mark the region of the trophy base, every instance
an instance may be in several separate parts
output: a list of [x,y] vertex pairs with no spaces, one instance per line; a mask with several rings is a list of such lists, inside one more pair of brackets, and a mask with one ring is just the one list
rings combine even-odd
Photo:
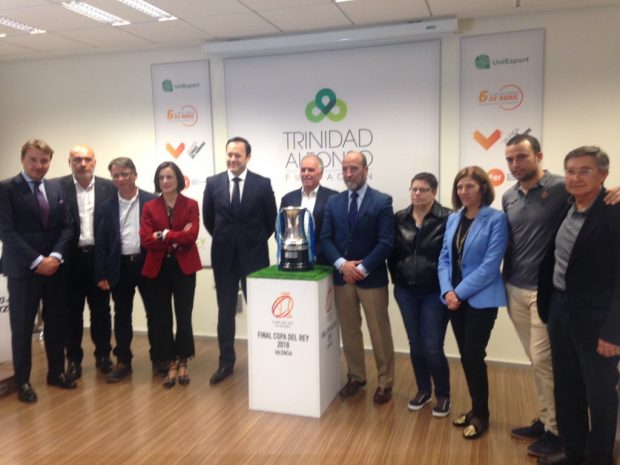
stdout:
[[288,251],[284,251],[283,257],[278,265],[278,269],[281,271],[308,271],[313,269],[313,264],[307,259],[307,250],[296,251],[290,250]]

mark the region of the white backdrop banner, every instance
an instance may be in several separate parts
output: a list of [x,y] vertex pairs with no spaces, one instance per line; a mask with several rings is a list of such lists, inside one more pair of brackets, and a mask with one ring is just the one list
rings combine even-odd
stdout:
[[301,187],[299,176],[299,160],[308,153],[313,152],[320,156],[325,166],[322,184],[340,191],[345,189],[341,174],[341,159],[349,150],[361,150],[367,157],[369,164],[369,185],[394,196],[395,210],[410,204],[408,190],[411,178],[416,172],[425,171],[439,174],[439,85],[440,41],[430,41],[387,46],[261,57],[226,59],[225,64],[228,135],[246,137],[253,146],[253,158],[248,168],[271,178],[277,201],[288,191]]
[[[154,161],[153,171],[160,162],[173,160],[185,174],[186,189],[183,193],[189,197],[197,199],[201,206],[206,178],[214,172],[213,149],[213,138],[211,104],[209,70],[209,61],[199,61],[159,64],[152,65],[151,72],[152,80],[156,144],[157,155]],[[210,266],[210,237],[202,225],[201,218],[201,227],[197,243],[203,266]]]
[[501,196],[514,180],[507,170],[505,159],[505,143],[517,133],[529,133],[540,139],[542,127],[542,106],[544,51],[544,29],[461,38],[460,149],[460,166],[478,165],[487,170],[496,189],[496,205],[501,205]]

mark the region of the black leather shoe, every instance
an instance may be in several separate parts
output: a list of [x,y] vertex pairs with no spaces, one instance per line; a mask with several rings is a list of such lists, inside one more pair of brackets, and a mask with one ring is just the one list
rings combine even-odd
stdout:
[[358,381],[348,377],[347,383],[343,386],[339,392],[341,398],[345,398],[350,397],[356,394],[360,389],[366,385],[366,381]]
[[77,383],[73,380],[68,377],[66,373],[62,373],[55,377],[48,375],[47,380],[47,384],[51,386],[55,386],[64,389],[73,389],[77,388]]
[[96,359],[96,367],[101,373],[106,374],[110,373],[113,367],[113,363],[109,357],[101,357]]
[[210,385],[214,385],[219,383],[228,377],[233,373],[233,367],[220,366],[216,372],[214,372],[210,379]]
[[67,370],[66,374],[69,379],[74,380],[80,379],[82,375],[82,369],[80,364],[76,362],[71,362],[71,360],[68,364]]
[[115,383],[121,381],[132,373],[132,369],[131,365],[119,362],[115,366],[110,373],[107,374],[106,379],[107,383]]
[[380,404],[384,404],[391,400],[392,396],[392,389],[393,388],[389,387],[384,388],[378,387],[375,392],[373,399],[373,403],[380,405]]
[[581,465],[583,462],[583,460],[575,457],[570,457],[566,456],[564,452],[559,452],[557,453],[548,455],[540,457],[538,457],[537,464],[540,465]]
[[29,382],[28,382],[19,386],[17,390],[18,399],[22,402],[27,403],[35,403],[38,399],[36,394]]

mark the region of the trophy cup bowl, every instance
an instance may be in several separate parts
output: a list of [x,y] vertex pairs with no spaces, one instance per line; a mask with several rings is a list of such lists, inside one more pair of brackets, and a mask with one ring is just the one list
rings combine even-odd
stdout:
[[309,251],[309,246],[308,233],[306,230],[306,217],[309,213],[306,208],[296,207],[287,207],[280,210],[278,217],[277,227],[279,244],[279,255],[278,268],[283,271],[304,271],[312,269],[312,263]]

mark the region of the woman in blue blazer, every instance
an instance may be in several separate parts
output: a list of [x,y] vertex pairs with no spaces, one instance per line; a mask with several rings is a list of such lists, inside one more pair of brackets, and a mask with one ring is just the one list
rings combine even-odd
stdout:
[[460,170],[453,183],[452,202],[456,211],[448,219],[438,266],[441,298],[450,311],[450,319],[457,343],[472,403],[472,410],[453,419],[453,425],[465,428],[463,434],[466,439],[479,438],[488,428],[489,421],[487,368],[485,363],[486,349],[499,307],[506,305],[506,298],[500,267],[508,242],[508,225],[505,214],[488,206],[494,201],[494,189],[486,172],[481,167],[471,166]]

